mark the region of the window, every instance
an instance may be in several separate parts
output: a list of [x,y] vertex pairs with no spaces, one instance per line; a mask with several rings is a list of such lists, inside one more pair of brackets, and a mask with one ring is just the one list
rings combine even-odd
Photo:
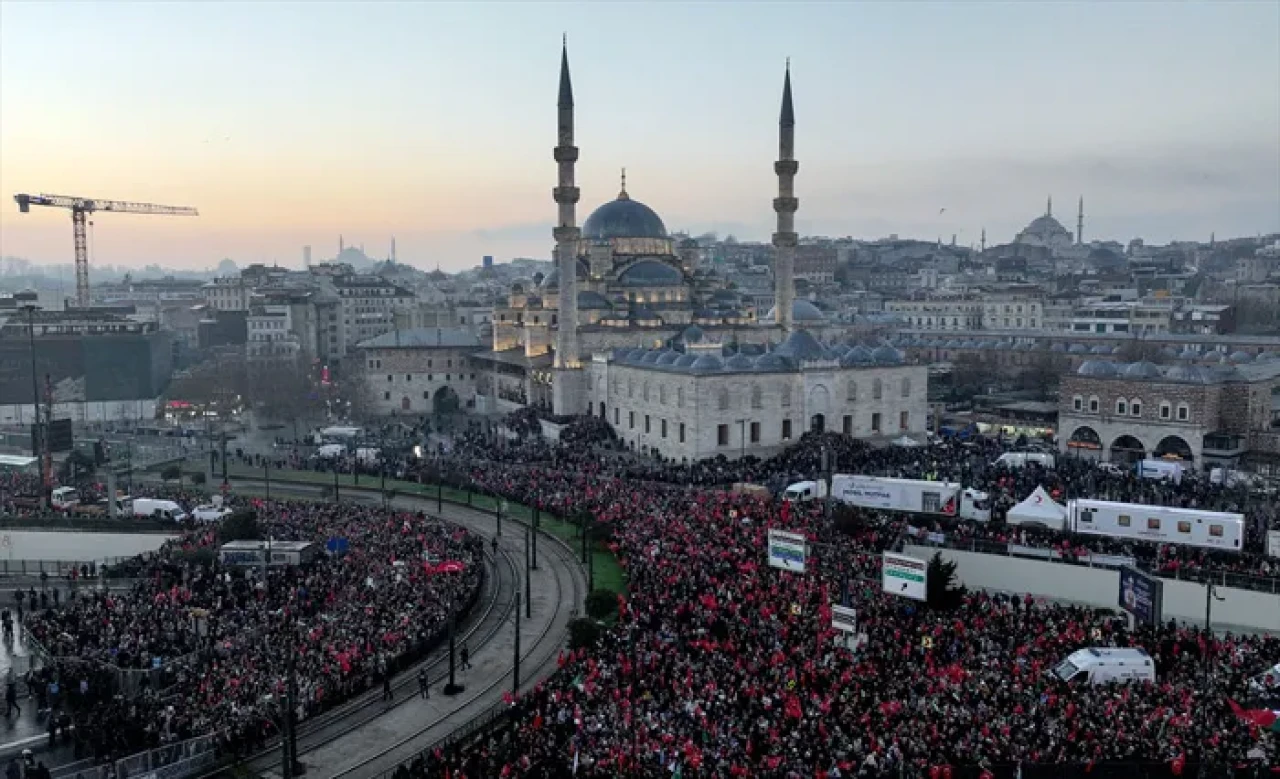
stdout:
[[791,420],[787,419],[782,421],[782,440],[790,440],[792,432],[792,427]]
[[629,411],[629,429],[635,429],[635,411]]
[[384,400],[390,400],[390,392],[384,392]]
[[847,401],[851,403],[857,401],[857,385],[856,381],[851,379],[848,383],[847,388],[847,393],[846,397]]
[[665,406],[667,399],[666,384],[659,384],[659,403]]
[[1171,418],[1171,405],[1167,402],[1161,402],[1159,409],[1159,415],[1161,420],[1167,420]]
[[873,381],[873,399],[878,400],[882,399],[883,388],[881,379],[877,378]]
[[853,435],[853,417],[850,415],[844,415],[842,422],[842,431],[844,435]]
[[405,379],[406,382],[411,382],[412,380],[412,375],[410,374],[406,374]]
[[911,383],[910,378],[903,378],[901,382],[901,396],[905,398],[910,397],[911,391]]
[[1117,519],[1118,525],[1122,527],[1131,527],[1131,517],[1128,515],[1119,515]]
[[667,419],[662,419],[660,423],[661,437],[666,440],[667,437]]
[[722,447],[729,445],[729,430],[727,424],[721,424],[717,426],[717,445]]
[[751,392],[751,407],[754,409],[762,409],[762,391],[759,385],[752,385]]
[[872,414],[872,433],[879,433],[881,430],[881,414],[877,412]]
[[717,404],[720,411],[729,410],[729,393],[725,388],[721,388],[717,394]]
[[781,399],[781,407],[791,407],[791,387],[787,385],[782,386]]
[[1161,529],[1161,518],[1147,518],[1147,530],[1155,530],[1157,531]]
[[1098,413],[1100,405],[1100,400],[1096,397],[1091,397],[1089,400],[1089,409],[1090,413]]
[[1219,524],[1211,524],[1209,527],[1209,537],[1221,538],[1224,534],[1224,526]]
[[1180,403],[1177,408],[1177,417],[1178,421],[1189,421],[1189,409],[1188,405],[1184,403]]
[[642,392],[643,401],[648,402],[649,400],[649,384],[646,380],[643,385]]
[[1130,411],[1131,415],[1136,417],[1141,416],[1142,401],[1138,399],[1134,399],[1130,401]]
[[433,374],[427,374],[427,381],[429,381],[429,382],[434,380]]
[[627,387],[627,394],[629,398],[634,397],[634,380],[628,380]]
[[1120,415],[1126,415],[1128,412],[1128,402],[1124,399],[1118,399],[1116,402],[1116,413]]
[[1191,522],[1187,521],[1177,521],[1177,532],[1185,534],[1191,534]]
[[389,383],[393,382],[393,376],[391,375],[387,375],[387,382]]
[[909,428],[909,419],[910,411],[901,411],[900,414],[899,427],[903,432]]
[[1073,410],[1079,412],[1083,410],[1083,398],[1080,396],[1074,396],[1072,401],[1073,405]]
[[685,424],[680,422],[679,427],[679,442],[684,444],[685,440]]
[[651,430],[650,416],[646,414],[644,417],[644,430],[645,434],[650,434]]
[[446,378],[445,381],[450,383],[452,379],[451,374],[446,374]]
[[619,424],[620,420],[620,410],[615,407],[614,412],[614,423],[615,425]]
[[750,441],[754,444],[760,442],[760,422],[750,422]]
[[681,408],[683,407],[684,395],[683,387],[677,387],[677,407]]

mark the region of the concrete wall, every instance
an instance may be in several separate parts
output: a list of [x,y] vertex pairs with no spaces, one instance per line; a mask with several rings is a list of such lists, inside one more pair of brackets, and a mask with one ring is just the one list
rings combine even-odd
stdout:
[[[957,564],[957,576],[967,587],[1022,593],[1071,602],[1118,609],[1119,572],[1111,569],[1095,568],[947,549],[906,545],[905,554],[926,560],[936,551]],[[1215,593],[1226,600],[1214,600],[1212,607],[1213,625],[1219,629],[1235,629],[1280,631],[1280,595],[1225,587],[1215,587]],[[1188,582],[1164,579],[1164,615],[1166,619],[1175,619],[1203,625],[1206,601],[1205,586]]]

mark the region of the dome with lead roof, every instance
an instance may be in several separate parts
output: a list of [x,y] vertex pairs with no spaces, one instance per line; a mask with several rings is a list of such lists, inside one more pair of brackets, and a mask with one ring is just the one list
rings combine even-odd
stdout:
[[668,238],[667,232],[661,219],[652,209],[640,202],[630,198],[624,191],[614,200],[600,206],[587,218],[582,227],[582,237],[591,240],[605,240],[617,238]]
[[728,358],[725,363],[725,367],[732,370],[750,370],[754,369],[756,360],[740,352]]
[[1108,378],[1116,375],[1116,370],[1114,366],[1108,362],[1097,360],[1085,360],[1077,370],[1077,375],[1089,377],[1102,378]]
[[790,366],[784,358],[772,352],[767,352],[756,359],[755,364],[756,371],[785,371],[790,369]]
[[872,351],[872,358],[875,363],[881,365],[894,365],[903,363],[903,356],[898,350],[890,346],[883,346]]
[[1164,377],[1159,367],[1153,363],[1148,361],[1140,361],[1132,364],[1126,367],[1123,372],[1124,377],[1134,379],[1158,379]]
[[697,357],[690,367],[694,370],[699,371],[715,371],[722,370],[724,365],[723,361],[718,357],[712,354],[704,354]]

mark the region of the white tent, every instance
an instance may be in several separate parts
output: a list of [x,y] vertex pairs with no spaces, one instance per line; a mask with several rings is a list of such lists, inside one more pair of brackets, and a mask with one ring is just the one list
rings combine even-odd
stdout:
[[919,442],[907,435],[904,435],[891,441],[894,446],[908,448],[913,448],[921,446]]
[[1048,493],[1042,487],[1038,486],[1035,491],[1024,500],[1009,510],[1006,519],[1008,523],[1013,525],[1024,524],[1038,525],[1060,530],[1066,527],[1067,509],[1054,501]]

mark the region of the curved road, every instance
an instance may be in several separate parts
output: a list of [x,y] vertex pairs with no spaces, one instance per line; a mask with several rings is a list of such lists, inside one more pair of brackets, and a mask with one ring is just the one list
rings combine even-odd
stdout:
[[[471,670],[456,669],[458,680],[466,689],[455,697],[444,696],[441,690],[448,677],[448,646],[438,649],[419,665],[395,678],[393,701],[383,704],[380,689],[372,691],[332,713],[300,725],[298,741],[299,760],[306,765],[308,777],[377,777],[448,737],[457,728],[499,704],[513,685],[515,592],[524,589],[525,528],[508,517],[481,597],[468,621],[459,628],[458,651],[466,639],[470,655]],[[572,550],[558,540],[545,535],[538,547],[537,569],[530,572],[533,618],[526,618],[525,603],[520,606],[521,689],[526,691],[554,671],[564,644],[568,622],[579,613],[586,593],[586,577]],[[496,522],[492,514],[448,504],[438,513],[434,500],[398,496],[392,505],[406,510],[425,511],[466,528],[490,541],[494,535]],[[323,487],[272,482],[272,495],[314,498],[322,496]],[[264,777],[280,776],[280,752],[278,748],[249,763]],[[419,698],[416,678],[417,668],[426,666],[431,683],[430,699]],[[344,499],[374,504],[380,499],[377,494],[361,493],[344,491]],[[235,482],[245,492],[260,493],[257,482],[241,478]]]

